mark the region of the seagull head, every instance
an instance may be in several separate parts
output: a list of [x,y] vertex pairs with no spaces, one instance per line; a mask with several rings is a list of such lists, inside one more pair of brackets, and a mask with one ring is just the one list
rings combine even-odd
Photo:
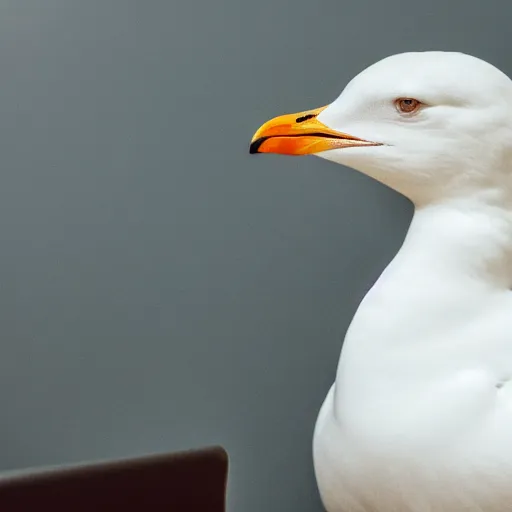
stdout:
[[274,118],[262,125],[255,134],[250,145],[250,153],[274,153],[288,155],[315,155],[360,171],[405,195],[416,204],[432,202],[444,197],[472,193],[478,190],[499,188],[512,179],[512,94],[512,80],[491,64],[466,54],[450,52],[418,52],[399,54],[386,58],[367,68],[354,78],[334,101],[326,106]]

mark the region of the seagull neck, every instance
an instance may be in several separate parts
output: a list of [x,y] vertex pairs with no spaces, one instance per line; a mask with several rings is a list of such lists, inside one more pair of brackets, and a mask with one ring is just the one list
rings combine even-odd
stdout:
[[468,199],[458,199],[441,203],[417,207],[403,246],[395,258],[394,267],[402,266],[406,269],[413,265],[416,272],[423,272],[433,277],[442,278],[446,286],[453,282],[460,286],[463,280],[468,285],[486,286],[494,288],[510,289],[512,282],[512,210],[496,201],[489,201],[487,197],[472,196]]
[[490,299],[506,293],[507,297],[512,284],[512,213],[497,206],[479,202],[474,197],[469,201],[456,201],[417,208],[403,246],[363,300],[348,330],[343,350],[346,355],[353,349],[360,353],[385,351],[391,345],[399,347],[407,346],[413,340],[434,340],[457,325],[464,325],[487,307]]

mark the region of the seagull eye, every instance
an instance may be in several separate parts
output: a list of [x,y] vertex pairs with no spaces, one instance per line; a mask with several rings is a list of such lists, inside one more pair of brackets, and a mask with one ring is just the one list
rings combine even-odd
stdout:
[[407,113],[409,114],[415,112],[420,108],[421,102],[415,99],[411,98],[400,98],[395,101],[395,105],[398,111],[402,113]]

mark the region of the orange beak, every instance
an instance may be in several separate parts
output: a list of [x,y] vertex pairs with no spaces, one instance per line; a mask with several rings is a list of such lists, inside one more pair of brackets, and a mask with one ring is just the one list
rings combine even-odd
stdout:
[[317,120],[317,116],[327,107],[325,106],[320,108],[293,114],[282,115],[267,122],[259,128],[251,140],[250,153],[274,153],[288,155],[304,155],[317,153],[333,149],[360,146],[376,146],[380,144],[364,140],[332,129]]

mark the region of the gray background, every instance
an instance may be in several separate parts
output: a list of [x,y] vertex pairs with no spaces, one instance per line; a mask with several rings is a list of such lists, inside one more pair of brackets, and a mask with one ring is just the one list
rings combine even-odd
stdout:
[[232,462],[229,497],[231,511],[321,511],[311,463],[311,437],[317,411],[332,381],[344,332],[361,298],[400,245],[412,214],[409,202],[354,172],[316,158],[250,157],[247,150],[252,133],[264,121],[277,114],[319,106],[333,100],[352,76],[381,57],[406,50],[453,49],[473,53],[511,73],[510,1],[437,1],[243,0],[4,0],[0,5],[0,330],[2,351],[0,361],[0,470],[136,455],[220,443],[229,450]]

